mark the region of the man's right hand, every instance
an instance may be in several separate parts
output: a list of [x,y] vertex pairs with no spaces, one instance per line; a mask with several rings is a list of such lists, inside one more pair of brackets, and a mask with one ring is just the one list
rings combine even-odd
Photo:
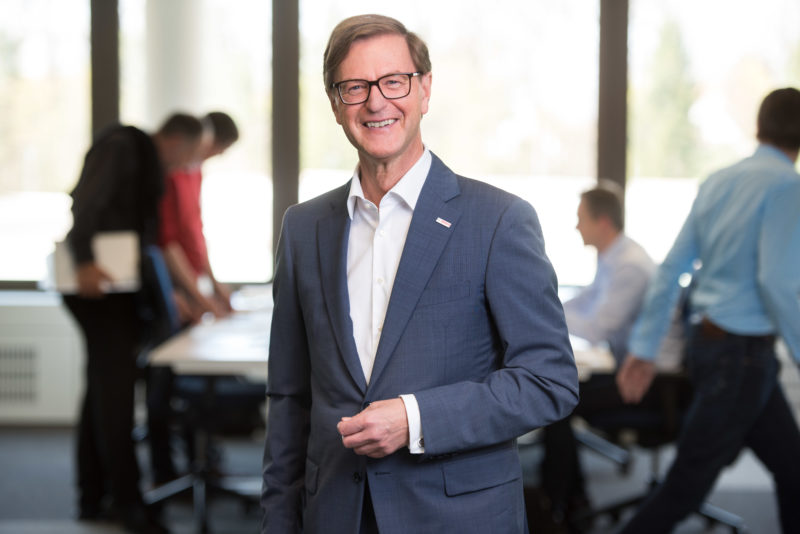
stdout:
[[231,313],[224,307],[223,303],[217,300],[214,295],[208,296],[198,293],[195,301],[198,307],[202,309],[201,315],[204,313],[209,313],[213,314],[215,318],[223,318]]
[[88,262],[80,265],[77,270],[76,274],[78,287],[78,293],[80,297],[98,299],[103,297],[109,285],[113,281],[109,274],[93,262]]

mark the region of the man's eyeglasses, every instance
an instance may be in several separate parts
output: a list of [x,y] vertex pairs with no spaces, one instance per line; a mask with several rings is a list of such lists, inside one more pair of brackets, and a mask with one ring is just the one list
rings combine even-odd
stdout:
[[356,105],[367,101],[369,97],[372,86],[377,86],[384,98],[389,99],[398,99],[406,97],[410,93],[411,83],[411,78],[422,75],[421,71],[411,73],[398,73],[385,75],[374,81],[354,79],[341,81],[333,84],[336,89],[343,104],[350,105]]

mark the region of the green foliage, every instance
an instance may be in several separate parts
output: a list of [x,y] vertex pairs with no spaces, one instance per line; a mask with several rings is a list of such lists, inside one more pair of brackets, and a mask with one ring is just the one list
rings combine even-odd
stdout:
[[800,38],[798,40],[789,59],[789,63],[787,66],[787,71],[792,81],[792,86],[796,87],[800,87]]
[[689,62],[679,26],[675,21],[668,21],[662,29],[659,43],[650,65],[650,84],[640,93],[634,94],[631,116],[631,161],[634,174],[640,176],[677,177],[692,177],[697,175],[700,157],[697,132],[689,119],[689,112],[696,95],[695,84],[689,73]]

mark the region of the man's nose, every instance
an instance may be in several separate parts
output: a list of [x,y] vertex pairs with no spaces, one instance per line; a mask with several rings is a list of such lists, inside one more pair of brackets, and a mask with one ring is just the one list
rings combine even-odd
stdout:
[[387,99],[383,95],[380,90],[378,84],[370,86],[370,91],[368,95],[368,98],[365,104],[370,109],[378,109],[386,103]]

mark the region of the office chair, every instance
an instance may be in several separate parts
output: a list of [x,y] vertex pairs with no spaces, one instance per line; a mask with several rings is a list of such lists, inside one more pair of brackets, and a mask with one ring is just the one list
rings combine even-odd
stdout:
[[[691,284],[684,279],[686,285],[682,287],[678,301],[672,314],[669,329],[662,343],[655,361],[663,380],[670,382],[674,377],[675,385],[665,385],[667,390],[676,389],[673,393],[661,393],[668,396],[675,394],[676,399],[664,398],[663,402],[678,402],[681,415],[686,410],[691,394],[688,382],[682,383],[685,379],[679,378],[682,366],[685,342],[685,331],[688,314],[687,305]],[[575,438],[583,446],[617,464],[622,475],[628,473],[632,460],[631,452],[612,440],[606,439],[590,429],[575,431]],[[590,402],[584,404],[583,408],[600,412],[609,410],[613,413],[620,408],[614,374],[605,374],[595,378],[582,388],[581,397],[591,397]],[[676,436],[679,423],[679,413],[661,413],[668,421],[668,428],[664,429],[667,434],[674,430]],[[627,355],[627,347],[618,347],[614,352],[615,359],[621,363]],[[627,413],[628,417],[633,419],[645,417],[644,412],[638,407],[639,414]],[[652,425],[657,428],[659,418],[657,414],[660,410],[654,409]],[[586,388],[596,388],[600,395],[594,395]],[[613,397],[609,396],[608,389],[615,391]],[[580,408],[576,413],[582,415]],[[618,415],[624,418],[623,414]]]
[[[621,446],[618,440],[609,439],[603,432],[599,432],[591,427],[586,428],[576,427],[573,430],[575,438],[579,445],[593,452],[617,465],[619,472],[624,475],[628,475],[633,460],[633,456],[628,448]],[[615,375],[608,374],[603,376],[595,375],[595,381],[582,386],[581,396],[585,398],[591,398],[598,402],[587,388],[595,387],[613,390],[616,395]],[[581,411],[586,408],[586,403],[576,411],[576,415],[581,416]],[[605,410],[602,404],[597,410]],[[599,380],[600,386],[596,385]]]
[[[222,436],[238,436],[247,435],[265,427],[263,408],[266,401],[266,384],[262,382],[251,382],[237,376],[204,375],[200,376],[175,375],[169,367],[148,367],[147,362],[150,350],[179,331],[180,325],[172,297],[173,288],[162,256],[156,246],[144,250],[142,268],[147,290],[148,310],[147,335],[140,357],[140,363],[146,370],[148,381],[147,401],[148,409],[148,423],[146,428],[135,430],[134,438],[138,440],[150,439],[154,483],[158,486],[144,494],[146,504],[159,503],[175,495],[192,490],[198,531],[208,531],[207,510],[207,495],[211,492],[228,494],[241,499],[247,508],[256,506],[261,484],[252,484],[254,477],[230,477],[221,472],[219,450],[215,441]],[[177,477],[172,461],[170,437],[175,434],[182,436],[189,469],[188,475]]]
[[[639,446],[649,451],[651,463],[648,484],[644,491],[621,501],[594,510],[593,519],[607,514],[615,523],[619,520],[623,511],[638,506],[659,483],[660,461],[660,451],[662,447],[675,442],[678,437],[683,416],[686,412],[691,401],[692,391],[691,384],[686,376],[680,373],[660,373],[656,378],[652,387],[650,402],[634,405],[627,405],[582,416],[592,428],[599,431],[612,443],[626,447],[626,441]],[[708,527],[719,524],[729,527],[732,533],[745,533],[744,521],[738,516],[706,502],[696,512],[705,519]]]

